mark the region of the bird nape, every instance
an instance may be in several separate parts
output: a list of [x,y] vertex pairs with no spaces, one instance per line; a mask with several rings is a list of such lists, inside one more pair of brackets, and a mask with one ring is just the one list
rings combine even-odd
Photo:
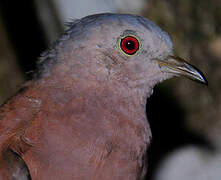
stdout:
[[173,54],[173,44],[168,34],[148,19],[134,15],[105,13],[86,17],[69,24],[69,28],[53,46],[40,57],[38,64],[38,69],[33,80],[26,83],[18,93],[0,107],[0,179],[36,179],[42,180],[51,179],[55,180],[62,179],[120,180],[137,179],[143,179],[147,170],[146,153],[151,141],[151,131],[145,113],[146,99],[151,95],[154,85],[173,76],[184,76],[202,83],[207,84],[206,80],[201,72],[182,59]]

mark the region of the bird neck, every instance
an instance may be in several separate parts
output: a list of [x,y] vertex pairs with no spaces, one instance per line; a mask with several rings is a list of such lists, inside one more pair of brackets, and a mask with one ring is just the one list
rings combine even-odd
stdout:
[[77,97],[85,98],[87,102],[90,102],[92,106],[99,104],[108,108],[114,109],[118,111],[120,107],[125,112],[128,114],[128,118],[133,117],[133,113],[136,111],[142,118],[146,119],[146,102],[147,98],[151,95],[152,91],[151,87],[130,86],[127,82],[123,82],[119,79],[113,78],[108,79],[104,74],[104,72],[96,72],[96,75],[91,74],[87,68],[88,67],[82,68],[76,65],[67,67],[68,66],[60,64],[58,69],[54,68],[48,77],[44,77],[39,80],[37,89],[39,89],[40,93],[44,92],[44,97],[54,99],[55,103],[63,104],[64,107],[65,104],[70,102]]
[[[80,112],[88,116],[92,119],[96,119],[96,121],[87,122],[92,124],[96,122],[102,130],[106,131],[108,126],[102,124],[109,124],[114,127],[120,130],[125,129],[120,133],[124,134],[130,126],[129,125],[137,127],[149,137],[150,136],[150,132],[147,121],[146,114],[146,105],[147,93],[137,88],[132,89],[124,84],[117,81],[102,82],[92,79],[88,80],[80,79],[74,79],[70,76],[64,76],[60,77],[58,75],[55,77],[50,77],[39,80],[37,89],[39,90],[43,97],[41,103],[49,101],[52,103],[54,108],[62,112],[69,111],[69,116],[73,116],[71,114],[76,118],[76,112]],[[52,108],[47,106],[44,110],[50,112]],[[148,93],[150,94],[152,91],[151,89]],[[118,127],[119,124],[124,127]],[[72,118],[70,117],[70,124]],[[82,122],[86,120],[82,120]]]
[[[97,97],[102,97],[106,101],[112,104],[117,102],[123,100],[129,104],[133,104],[140,108],[145,109],[146,101],[148,97],[152,94],[152,88],[146,88],[130,86],[126,83],[122,83],[121,81],[114,80],[112,79],[103,81],[103,77],[91,77],[90,79],[82,77],[75,73],[72,77],[70,74],[64,75],[60,75],[62,74],[56,74],[56,76],[50,76],[45,78],[39,79],[37,84],[39,90],[48,89],[44,92],[50,94],[55,94],[54,91],[66,93],[70,94],[70,98],[79,95],[77,96],[93,97],[99,99],[101,99]],[[116,100],[116,102],[113,101]]]
[[[85,57],[85,54],[81,54],[81,51],[76,50],[76,51],[64,53],[62,55],[58,55],[59,60],[46,74],[48,75],[42,77],[39,81],[42,87],[61,93],[69,94],[70,98],[76,96],[76,95],[89,98],[89,97],[97,99],[117,108],[118,105],[121,100],[128,104],[134,105],[134,107],[130,105],[130,108],[139,109],[143,113],[145,110],[146,101],[148,97],[152,94],[152,89],[156,82],[152,80],[154,78],[150,78],[151,82],[144,81],[141,77],[136,77],[134,72],[130,72],[126,71],[124,74],[122,71],[121,66],[127,66],[129,67],[123,67],[123,69],[135,69],[129,66],[128,63],[113,66],[110,62],[113,58],[105,59],[104,54],[88,54],[92,51],[88,51],[87,55],[92,58],[89,59]],[[58,94],[54,93],[48,92],[51,94]],[[156,77],[158,76],[150,75]],[[144,77],[147,79],[149,77]],[[52,88],[47,88],[49,86]],[[131,74],[131,77],[128,75]]]

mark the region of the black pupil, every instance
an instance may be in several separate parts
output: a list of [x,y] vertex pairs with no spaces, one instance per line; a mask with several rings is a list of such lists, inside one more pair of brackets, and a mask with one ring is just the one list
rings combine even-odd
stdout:
[[134,42],[129,40],[129,42],[128,40],[125,44],[125,46],[128,50],[132,50],[135,49],[135,45]]

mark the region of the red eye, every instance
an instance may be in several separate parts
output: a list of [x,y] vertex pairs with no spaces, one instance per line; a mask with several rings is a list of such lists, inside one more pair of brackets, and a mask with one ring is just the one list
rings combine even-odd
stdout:
[[139,42],[135,37],[131,36],[126,36],[128,37],[124,37],[121,41],[120,44],[121,48],[123,51],[124,52],[129,55],[132,55],[136,53],[139,49]]

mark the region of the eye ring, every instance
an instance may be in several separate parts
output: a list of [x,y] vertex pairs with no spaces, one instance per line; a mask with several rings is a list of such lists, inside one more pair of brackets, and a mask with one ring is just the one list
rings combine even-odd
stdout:
[[127,36],[126,36],[122,38],[121,39],[119,44],[120,48],[123,52],[124,54],[129,55],[129,56],[134,55],[138,52],[140,47],[140,43],[138,39],[138,38],[133,35],[129,35]]

